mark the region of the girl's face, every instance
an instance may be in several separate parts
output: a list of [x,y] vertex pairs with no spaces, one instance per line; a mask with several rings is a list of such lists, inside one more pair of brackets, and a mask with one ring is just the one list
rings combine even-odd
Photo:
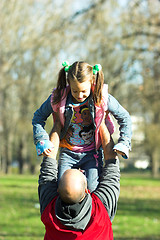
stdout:
[[81,83],[77,81],[71,81],[70,84],[71,92],[73,99],[73,103],[80,103],[86,100],[86,98],[90,95],[91,89],[91,82],[92,81],[89,80],[85,81]]

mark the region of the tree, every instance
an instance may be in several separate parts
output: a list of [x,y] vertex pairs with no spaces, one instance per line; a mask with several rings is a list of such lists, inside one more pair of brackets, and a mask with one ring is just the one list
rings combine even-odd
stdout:
[[[144,132],[146,136],[144,145],[147,153],[150,157],[153,164],[152,166],[156,166],[159,161],[157,155],[159,143],[158,137],[153,143],[155,134],[151,134],[159,130],[158,126],[159,116],[157,109],[159,109],[159,76],[159,27],[159,0],[145,1],[134,0],[128,1],[127,7],[123,7],[119,1],[113,0],[108,1],[102,0],[93,1],[89,0],[80,5],[78,1],[64,0],[58,2],[53,0],[39,1],[35,0],[19,1],[21,0],[13,1],[2,0],[0,7],[1,14],[0,19],[1,23],[0,30],[1,37],[0,41],[1,47],[0,74],[0,112],[0,142],[1,140],[0,150],[1,166],[5,166],[6,172],[8,172],[8,167],[13,160],[18,160],[21,174],[23,171],[23,164],[27,163],[31,165],[33,170],[36,163],[35,149],[33,145],[31,120],[34,112],[48,96],[51,92],[56,83],[57,78],[57,74],[63,60],[69,60],[71,63],[78,60],[84,60],[93,65],[98,62],[102,65],[105,77],[105,83],[109,83],[109,90],[131,114],[138,114],[144,116],[145,124]],[[53,121],[49,121],[49,130]],[[149,151],[148,145],[152,146]],[[151,169],[158,169],[158,167],[154,167]],[[153,127],[152,131],[147,130]],[[77,11],[77,1],[79,5]]]
[[145,135],[144,148],[151,160],[151,165],[153,178],[159,176],[159,169],[160,159],[159,155],[160,151],[159,149],[160,139],[158,133],[160,129],[159,123],[160,121],[160,115],[159,111],[160,103],[160,81],[159,77],[160,73],[159,66],[160,59],[159,42],[160,35],[159,34],[159,27],[160,17],[159,19],[160,2],[156,0],[152,1],[131,1],[129,6],[129,11],[125,16],[124,14],[124,19],[128,24],[124,26],[122,42],[121,42],[123,49],[130,52],[131,62],[133,63],[137,62],[139,66],[139,73],[141,76],[141,80],[139,83],[137,80],[136,101],[140,102],[140,107],[136,109],[141,112],[144,118],[144,133]]
[[160,60],[159,41],[160,36],[159,29],[160,18],[159,17],[160,3],[158,0],[150,1],[138,1],[129,1],[126,7],[122,9],[120,5],[118,5],[117,1],[99,1],[99,3],[96,7],[96,11],[91,11],[87,16],[87,23],[85,35],[85,39],[87,39],[88,58],[93,62],[98,58],[103,67],[104,66],[103,70],[105,75],[105,80],[109,85],[110,92],[127,108],[129,112],[144,117],[144,128],[145,140],[142,147],[146,153],[150,157],[153,177],[157,176],[159,172],[159,164],[160,160],[159,155],[159,136],[155,133],[159,131],[159,124],[160,120],[159,116],[160,94],[159,64]]
[[30,142],[33,142],[32,137],[32,129],[31,120],[34,112],[40,105],[52,90],[56,83],[57,73],[57,66],[59,66],[59,56],[65,51],[71,54],[71,50],[70,46],[73,39],[70,35],[75,18],[84,12],[73,13],[70,4],[64,4],[64,1],[59,2],[50,0],[44,1],[28,0],[24,2],[20,1],[11,1],[3,0],[0,7],[1,13],[0,19],[1,23],[0,29],[1,35],[0,44],[1,42],[1,58],[0,73],[1,83],[0,88],[1,96],[0,109],[2,114],[0,114],[0,122],[1,130],[0,134],[1,142],[1,160],[7,174],[12,161],[18,160],[20,173],[23,173],[23,166],[25,162],[28,163],[32,160],[31,166],[34,166],[33,152],[30,148]]
[[1,138],[1,157],[6,174],[14,156],[14,158],[19,161],[19,164],[21,174],[23,171],[23,166],[24,162],[28,162],[28,159],[32,159],[31,154],[33,154],[28,147],[27,141],[32,141],[32,130],[31,121],[34,111],[47,96],[48,94],[48,88],[52,90],[55,81],[53,77],[57,69],[53,67],[58,57],[59,53],[62,49],[63,37],[63,28],[58,27],[66,20],[61,18],[62,14],[59,14],[59,9],[62,9],[56,5],[56,1],[21,1],[12,1],[10,2],[3,0],[0,7],[1,13],[0,19],[1,23],[1,62],[0,69],[1,79],[0,92],[2,93],[0,107],[2,113],[0,121],[2,131],[0,136]]

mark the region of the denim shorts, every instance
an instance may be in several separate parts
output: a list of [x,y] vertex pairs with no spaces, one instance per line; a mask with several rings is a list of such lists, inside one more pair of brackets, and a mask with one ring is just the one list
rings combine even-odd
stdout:
[[75,168],[79,169],[84,170],[84,173],[87,179],[88,188],[91,192],[95,190],[99,182],[99,177],[101,173],[103,165],[103,151],[101,147],[98,151],[93,150],[86,152],[79,153],[75,152],[72,151],[66,148],[61,148],[58,162],[58,176],[59,180],[60,178],[67,169]]

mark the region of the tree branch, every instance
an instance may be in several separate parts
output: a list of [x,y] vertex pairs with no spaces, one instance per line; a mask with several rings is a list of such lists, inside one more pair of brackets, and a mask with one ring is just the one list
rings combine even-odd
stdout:
[[160,51],[156,50],[154,50],[152,51],[146,48],[140,48],[132,47],[122,46],[123,50],[128,50],[126,51],[130,50],[128,51],[142,52],[148,52],[153,53],[159,56],[160,56]]
[[123,35],[122,38],[125,39],[137,36],[139,35],[140,36],[152,37],[156,38],[160,38],[160,34],[155,33],[151,33],[142,31],[138,31],[125,35]]

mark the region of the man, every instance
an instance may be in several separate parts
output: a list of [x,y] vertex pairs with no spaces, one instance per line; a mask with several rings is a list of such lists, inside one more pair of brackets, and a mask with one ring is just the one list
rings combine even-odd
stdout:
[[79,169],[70,169],[64,172],[57,185],[57,163],[56,158],[57,148],[50,153],[49,157],[44,157],[41,166],[41,173],[39,177],[39,195],[41,214],[41,219],[46,229],[44,240],[49,240],[113,240],[112,221],[116,213],[118,197],[119,197],[120,186],[119,179],[120,181],[119,161],[116,153],[112,150],[114,145],[104,122],[100,126],[100,131],[104,153],[104,165],[102,175],[101,175],[97,189],[91,194],[87,188],[87,181],[85,176]]

